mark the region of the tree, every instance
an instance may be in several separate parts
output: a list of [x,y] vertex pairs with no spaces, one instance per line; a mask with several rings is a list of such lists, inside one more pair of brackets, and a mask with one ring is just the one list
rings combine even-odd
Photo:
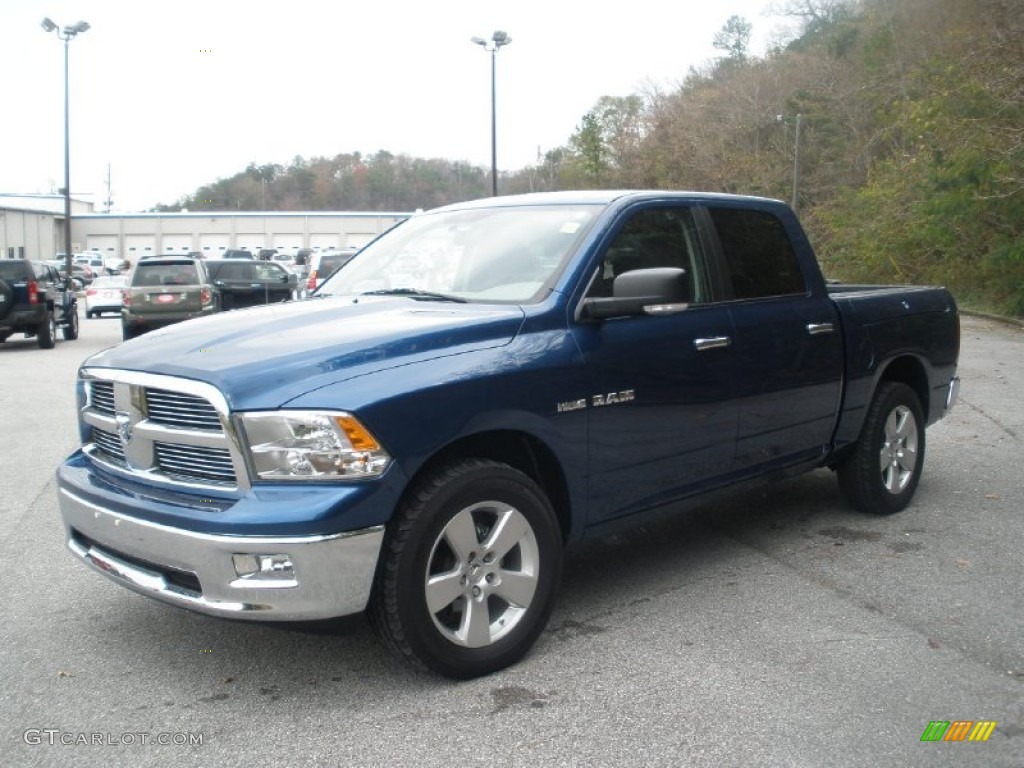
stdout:
[[733,15],[727,21],[720,31],[716,34],[712,44],[714,48],[725,52],[727,61],[738,64],[746,62],[752,27],[751,23],[739,16]]

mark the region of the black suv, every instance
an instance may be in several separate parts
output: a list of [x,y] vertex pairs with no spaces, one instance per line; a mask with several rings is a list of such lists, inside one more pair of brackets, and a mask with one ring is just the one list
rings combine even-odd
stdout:
[[42,262],[22,259],[0,260],[0,342],[4,341],[13,333],[23,333],[28,337],[36,336],[39,348],[50,349],[55,345],[57,327],[61,326],[64,340],[77,339],[79,330],[77,306],[77,299],[65,280],[54,267]]
[[229,259],[227,260],[210,260],[207,265],[210,276],[221,297],[221,309],[226,310],[275,302],[288,301],[297,295],[297,277],[276,263],[256,261],[244,259]]

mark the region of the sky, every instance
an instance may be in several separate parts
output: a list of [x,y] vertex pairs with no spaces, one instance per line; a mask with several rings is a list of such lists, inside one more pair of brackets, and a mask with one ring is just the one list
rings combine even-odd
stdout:
[[92,27],[70,42],[71,190],[103,210],[109,165],[115,211],[145,210],[159,203],[171,204],[205,184],[240,173],[248,164],[290,163],[292,159],[384,150],[419,157],[466,161],[488,169],[491,161],[491,54],[469,41],[503,29],[513,41],[497,53],[497,149],[499,169],[512,171],[537,162],[538,155],[566,143],[584,115],[603,96],[626,96],[652,87],[667,91],[680,84],[691,67],[702,67],[718,55],[712,39],[733,14],[753,23],[752,53],[761,53],[784,21],[767,15],[768,0],[634,0],[622,5],[575,0],[443,0],[431,3],[406,0],[243,2],[235,0],[1,0],[0,5],[0,71],[4,72],[3,109],[0,113],[0,193],[52,192],[63,186],[63,43],[39,25],[44,16],[64,27],[85,19]]

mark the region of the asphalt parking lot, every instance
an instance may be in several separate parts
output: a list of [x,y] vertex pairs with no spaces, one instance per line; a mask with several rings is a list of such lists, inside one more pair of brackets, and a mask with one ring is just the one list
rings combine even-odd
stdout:
[[[960,407],[929,431],[925,472],[913,506],[892,518],[869,517],[846,509],[828,470],[718,502],[661,523],[586,544],[570,554],[557,608],[547,631],[523,663],[488,678],[458,683],[408,671],[387,655],[361,619],[316,626],[273,626],[224,621],[189,613],[127,592],[77,564],[65,551],[53,480],[55,467],[76,445],[73,386],[76,366],[87,354],[120,341],[118,319],[82,320],[81,338],[47,351],[14,337],[0,346],[0,589],[5,619],[0,626],[0,764],[14,766],[220,766],[283,765],[368,766],[890,766],[1024,766],[1024,474],[1024,330],[964,317]],[[930,721],[996,721],[988,742],[921,742]]]

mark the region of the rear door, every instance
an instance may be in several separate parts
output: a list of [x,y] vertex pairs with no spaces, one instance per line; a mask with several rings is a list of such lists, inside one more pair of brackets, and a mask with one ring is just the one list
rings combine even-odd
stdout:
[[226,310],[249,306],[256,303],[253,297],[256,288],[254,270],[255,262],[247,260],[227,260],[211,264],[211,276],[214,285],[221,295],[222,308]]
[[842,373],[842,343],[837,310],[821,286],[808,285],[784,222],[769,210],[711,206],[707,211],[717,238],[718,255],[733,293],[729,308],[734,330],[731,352],[737,365],[735,384],[739,407],[739,428],[733,467],[738,474],[755,474],[819,458],[828,450],[838,410]]

